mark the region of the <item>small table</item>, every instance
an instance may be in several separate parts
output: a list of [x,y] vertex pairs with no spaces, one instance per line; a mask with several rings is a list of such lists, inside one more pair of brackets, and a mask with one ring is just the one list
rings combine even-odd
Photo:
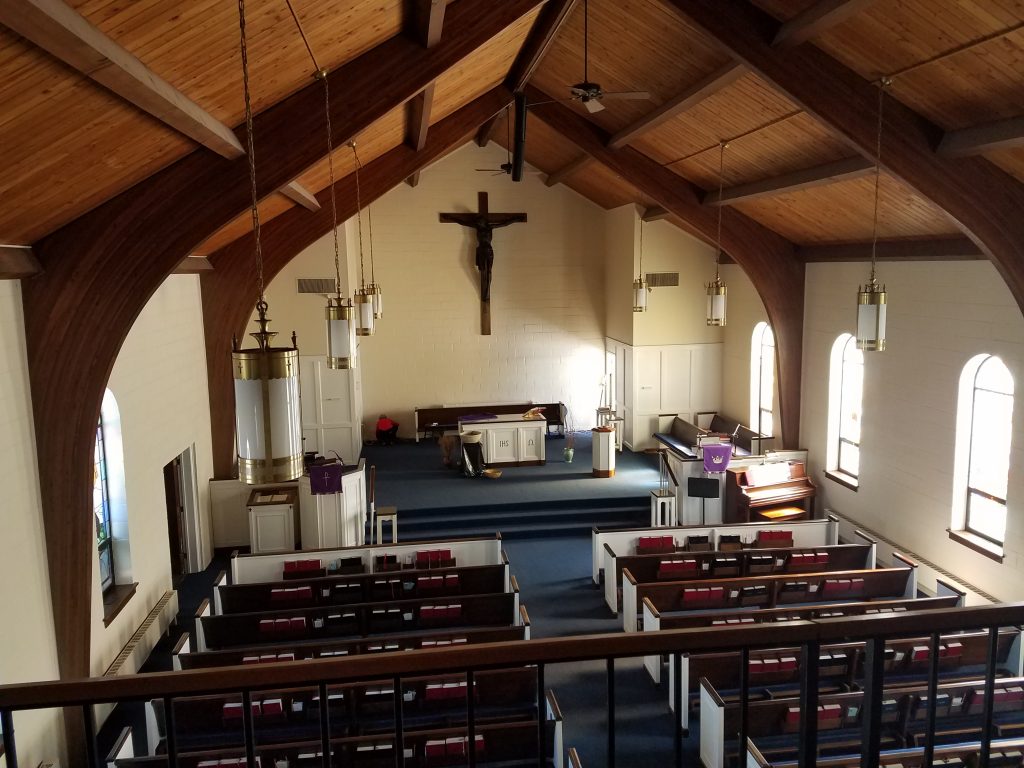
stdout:
[[391,525],[391,543],[394,544],[398,542],[397,525],[397,507],[393,506],[385,506],[376,511],[376,539],[375,543],[379,545],[383,543],[383,523],[388,520]]

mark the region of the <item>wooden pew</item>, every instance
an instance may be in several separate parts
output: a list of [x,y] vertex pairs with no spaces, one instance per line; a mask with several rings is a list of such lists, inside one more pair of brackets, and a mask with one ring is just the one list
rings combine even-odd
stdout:
[[[799,726],[799,697],[751,701],[748,705],[747,734],[762,755],[771,759],[791,759],[795,755]],[[983,679],[943,683],[938,686],[936,744],[955,743],[979,738],[983,722],[982,717]],[[726,704],[710,683],[701,679],[700,755],[705,768],[724,768],[728,755],[736,753],[738,746],[730,735],[739,732],[740,703]],[[824,755],[840,755],[855,752],[861,742],[860,713],[863,702],[863,691],[819,696],[818,719],[819,752]],[[913,744],[925,726],[925,701],[929,687],[925,685],[885,689],[882,702],[883,749]],[[996,680],[996,707],[994,719],[997,728],[1024,727],[1024,678],[1016,677]]]
[[392,600],[333,607],[322,607],[201,617],[196,624],[196,646],[199,651],[250,645],[269,644],[278,645],[284,642],[390,634],[401,631],[420,631],[445,628],[480,626],[505,626],[517,624],[521,621],[518,587],[511,592],[404,600]]
[[466,644],[528,640],[530,636],[528,619],[523,620],[522,605],[520,625],[493,627],[481,627],[410,634],[399,634],[331,641],[306,640],[280,644],[269,648],[265,645],[245,646],[221,650],[210,650],[202,652],[191,652],[188,648],[190,637],[187,632],[180,638],[172,656],[174,670],[205,668],[235,665],[247,663],[262,663],[355,655]]
[[507,591],[510,583],[508,562],[500,565],[470,566],[392,571],[352,575],[216,586],[216,603],[219,607],[218,614],[240,613],[298,607],[335,606],[403,598],[453,596]]
[[[924,747],[913,747],[882,751],[880,757],[881,768],[932,768],[937,765],[943,768],[975,768],[982,746],[978,740],[963,743],[935,746],[934,751],[934,764],[924,765]],[[989,767],[994,768],[1021,768],[1024,764],[1024,738],[994,739],[991,744]],[[748,739],[748,757],[746,765],[752,768],[798,768],[798,761],[768,761]],[[822,758],[817,761],[818,768],[860,768],[862,756],[858,753],[840,757]]]
[[[681,658],[680,676],[684,697],[680,718],[683,728],[689,728],[689,715],[699,706],[700,692],[698,680],[707,680],[726,703],[738,702],[741,677],[740,653],[725,652],[687,656]],[[749,700],[799,695],[801,656],[799,647],[750,650]],[[940,679],[949,681],[983,675],[989,640],[986,632],[946,633],[940,643]],[[838,643],[822,646],[819,658],[819,692],[834,692],[847,689],[863,679],[864,643]],[[886,687],[908,686],[925,682],[930,659],[929,638],[892,639],[886,643]],[[998,674],[1005,677],[1024,677],[1021,648],[1021,632],[1019,628],[1004,628],[999,634],[996,659],[1000,665]],[[674,711],[675,668],[670,665],[669,686],[669,709]]]
[[637,554],[637,543],[641,537],[660,536],[673,536],[676,550],[683,551],[687,536],[707,536],[711,549],[720,549],[718,542],[722,536],[740,536],[742,542],[752,542],[756,540],[758,531],[782,528],[792,531],[793,546],[806,547],[824,546],[838,543],[838,518],[831,514],[822,519],[798,521],[780,526],[764,523],[750,523],[730,525],[651,527],[633,528],[607,528],[593,527],[592,532],[592,578],[595,585],[600,585],[603,574],[613,572],[614,568],[609,565],[608,558]]
[[565,407],[562,402],[552,403],[538,403],[529,402],[495,405],[455,406],[442,406],[419,408],[414,409],[415,438],[418,443],[420,435],[436,435],[444,432],[458,429],[458,421],[460,417],[484,413],[498,415],[521,414],[533,408],[543,408],[543,414],[547,422],[548,431],[553,427],[558,429],[559,433],[564,435],[565,419]]
[[626,632],[638,631],[639,614],[645,597],[659,613],[704,609],[771,608],[804,603],[855,601],[881,598],[916,597],[916,564],[897,553],[895,557],[904,567],[793,574],[780,574],[751,577],[646,583],[638,583],[628,569],[623,570],[623,627]]
[[699,552],[676,552],[672,554],[649,554],[614,557],[615,581],[606,578],[605,587],[606,604],[616,614],[621,603],[621,589],[622,568],[628,568],[638,583],[647,583],[659,581],[757,575],[772,573],[792,573],[866,569],[876,568],[875,543],[842,544],[806,547],[751,549]]
[[[498,565],[507,562],[502,551],[500,532],[489,536],[482,536],[430,541],[413,541],[382,545],[276,553],[248,554],[235,554],[231,561],[231,584],[278,581],[284,579],[285,563],[319,559],[323,573],[316,571],[302,574],[298,578],[308,578],[325,575],[331,564],[340,561],[361,561],[361,573],[372,573],[379,569],[380,557],[393,556],[398,566],[413,568],[417,551],[448,550],[456,566]],[[385,570],[394,570],[390,563]]]

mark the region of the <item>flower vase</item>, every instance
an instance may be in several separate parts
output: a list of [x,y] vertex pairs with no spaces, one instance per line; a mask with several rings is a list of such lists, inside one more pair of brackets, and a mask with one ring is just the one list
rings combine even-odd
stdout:
[[563,456],[566,463],[572,463],[574,456],[574,447],[565,447],[563,450]]

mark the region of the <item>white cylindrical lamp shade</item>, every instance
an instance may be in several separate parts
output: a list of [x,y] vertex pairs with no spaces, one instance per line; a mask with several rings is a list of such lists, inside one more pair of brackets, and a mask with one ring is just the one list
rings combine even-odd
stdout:
[[715,280],[707,285],[706,322],[708,326],[726,326],[727,294],[727,287],[722,281],[719,276]]
[[345,300],[339,299],[335,301],[329,299],[326,310],[327,330],[327,362],[330,369],[339,370],[354,369],[356,365],[356,333],[353,307]]
[[880,287],[873,281],[859,287],[858,294],[856,338],[856,345],[858,349],[866,351],[884,351],[886,347],[886,319],[887,299],[885,285]]
[[356,290],[354,299],[356,320],[357,324],[356,329],[357,336],[369,336],[373,334],[374,330],[374,317],[372,297],[367,287],[362,287]]
[[383,303],[382,290],[380,284],[372,283],[368,287],[372,301],[373,315],[375,319],[381,319],[383,314]]
[[647,308],[648,291],[647,282],[642,278],[636,278],[633,283],[633,312],[644,312]]
[[246,484],[277,483],[296,479],[303,473],[303,460],[298,370],[298,350],[294,348],[254,348],[232,352],[233,361],[239,477]]

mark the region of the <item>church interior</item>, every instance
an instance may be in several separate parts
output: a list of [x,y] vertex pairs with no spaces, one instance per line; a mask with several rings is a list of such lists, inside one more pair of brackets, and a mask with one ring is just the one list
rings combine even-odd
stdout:
[[1024,500],[1024,409],[1014,404],[1024,356],[1024,0],[0,0],[0,520],[0,767],[145,765],[400,768],[629,765],[776,766],[1024,766],[1024,524],[1008,511]]

